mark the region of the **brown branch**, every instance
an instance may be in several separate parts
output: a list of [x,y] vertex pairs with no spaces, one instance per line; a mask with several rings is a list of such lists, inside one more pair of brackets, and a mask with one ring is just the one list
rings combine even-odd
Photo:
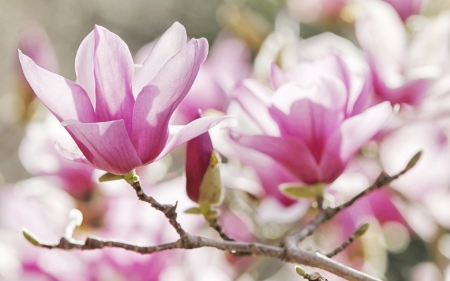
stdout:
[[153,208],[161,212],[168,218],[170,223],[178,233],[181,239],[185,239],[187,234],[178,222],[177,219],[177,212],[176,214],[177,202],[175,205],[165,204],[161,204],[152,197],[146,195],[141,186],[138,177],[137,180],[129,183],[135,190],[139,200],[149,203]]
[[249,243],[229,241],[224,241],[197,236],[187,235],[184,243],[181,239],[174,242],[145,247],[111,240],[107,240],[99,238],[88,237],[84,243],[73,239],[62,238],[58,244],[49,244],[41,242],[30,232],[24,232],[24,234],[30,242],[37,246],[50,249],[56,249],[54,248],[69,250],[73,249],[80,250],[93,250],[108,247],[124,249],[142,254],[149,254],[174,249],[192,249],[204,247],[209,247],[218,249],[229,253],[244,252],[248,252],[255,256],[261,256],[277,258],[284,261],[324,269],[331,273],[335,274],[348,280],[365,281],[381,281],[378,279],[370,276],[348,267],[324,256],[319,253],[308,252],[300,249],[289,249],[256,243]]
[[217,230],[216,231],[224,241],[236,241],[236,240],[230,237],[225,233],[223,229],[219,224],[217,218],[216,218],[209,220],[209,226],[215,230]]
[[174,242],[145,247],[126,243],[98,238],[89,237],[83,242],[77,241],[70,237],[73,225],[81,225],[79,216],[75,216],[69,224],[67,234],[55,245],[40,242],[34,235],[23,229],[24,237],[31,243],[37,246],[52,249],[56,248],[65,249],[91,250],[107,247],[121,248],[143,254],[148,254],[173,249],[192,249],[204,247],[209,247],[232,253],[248,253],[254,256],[261,256],[277,258],[284,261],[323,269],[348,280],[363,281],[380,281],[380,280],[339,263],[319,253],[309,252],[296,247],[298,242],[308,236],[324,222],[328,220],[366,194],[391,182],[413,167],[420,157],[420,153],[414,157],[403,171],[392,177],[383,172],[378,178],[373,185],[347,202],[335,208],[327,208],[318,215],[301,231],[288,237],[280,247],[254,243],[237,242],[226,235],[217,223],[212,225],[225,241],[190,235],[182,227],[178,222],[176,210],[177,205],[162,205],[152,197],[145,195],[138,178],[133,172],[123,177],[135,190],[139,200],[149,203],[152,207],[164,214],[181,238]]
[[348,201],[339,206],[332,208],[327,208],[322,211],[309,223],[300,231],[291,235],[286,237],[281,244],[291,247],[296,247],[298,243],[302,241],[307,237],[311,235],[320,225],[327,221],[331,219],[341,211],[350,206],[354,204],[359,199],[373,191],[391,183],[393,181],[397,179],[408,171],[413,168],[420,158],[421,154],[421,151],[414,155],[403,170],[396,175],[390,176],[386,172],[381,172],[375,182],[369,187]]
[[346,249],[355,239],[355,238],[353,235],[351,236],[337,248],[329,253],[325,255],[330,258],[336,255]]
[[370,276],[348,267],[324,256],[319,253],[310,252],[296,248],[286,248],[266,245],[258,243],[249,243],[233,241],[225,241],[196,236],[191,235],[185,232],[177,220],[176,205],[164,205],[159,203],[153,198],[146,195],[140,186],[139,181],[132,184],[140,200],[147,202],[156,209],[164,213],[180,236],[180,239],[174,242],[150,246],[141,246],[110,240],[106,240],[101,238],[89,237],[83,242],[77,241],[70,237],[62,237],[58,244],[50,244],[41,242],[32,234],[24,229],[23,233],[26,239],[33,244],[37,246],[52,249],[56,248],[70,250],[70,249],[85,250],[101,249],[106,247],[121,248],[143,254],[149,254],[174,249],[192,249],[204,247],[210,247],[234,254],[238,253],[247,253],[254,256],[261,256],[277,258],[284,261],[323,269],[331,273],[335,274],[348,280],[363,281],[381,281],[378,279]]

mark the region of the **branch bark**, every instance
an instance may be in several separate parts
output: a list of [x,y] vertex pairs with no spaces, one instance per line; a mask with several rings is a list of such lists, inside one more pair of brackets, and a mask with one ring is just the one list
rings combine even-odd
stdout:
[[[60,240],[58,244],[51,244],[40,242],[38,238],[27,230],[23,230],[24,237],[31,243],[37,246],[50,249],[68,249],[88,250],[99,249],[107,247],[120,248],[143,254],[149,254],[174,249],[192,249],[204,247],[209,247],[231,253],[247,253],[254,256],[262,256],[276,258],[287,262],[320,268],[348,280],[359,281],[381,281],[381,280],[358,271],[335,261],[320,253],[302,250],[297,247],[298,242],[310,235],[324,222],[334,217],[337,213],[350,206],[360,198],[374,190],[388,184],[402,175],[414,166],[420,157],[420,152],[413,157],[404,170],[394,176],[390,176],[382,172],[373,185],[347,202],[337,207],[325,209],[314,218],[304,229],[299,232],[287,237],[280,246],[273,246],[257,243],[248,243],[235,241],[224,234],[220,236],[225,240],[219,240],[188,234],[177,221],[177,205],[161,204],[152,197],[146,195],[141,187],[138,176],[133,173],[124,178],[134,189],[139,199],[150,204],[154,208],[163,213],[180,236],[179,240],[173,242],[151,246],[141,246],[105,239],[89,237],[83,242],[77,241],[71,237],[72,226],[81,224],[79,217],[69,223],[68,227],[69,231]],[[223,232],[217,224],[218,232]]]

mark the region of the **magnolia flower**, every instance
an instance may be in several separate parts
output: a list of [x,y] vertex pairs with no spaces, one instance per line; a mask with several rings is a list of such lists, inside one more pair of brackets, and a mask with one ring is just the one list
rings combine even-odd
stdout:
[[417,14],[420,12],[421,8],[425,2],[425,0],[382,0],[385,2],[389,3],[396,11],[403,21],[406,21],[407,18],[412,15]]
[[181,24],[175,22],[161,37],[141,67],[135,71],[133,61],[127,45],[115,34],[100,26],[95,26],[94,30],[83,40],[77,53],[75,64],[77,79],[75,83],[41,68],[28,57],[19,52],[19,56],[25,76],[38,97],[58,119],[74,139],[84,156],[71,155],[71,157],[90,164],[99,169],[115,174],[126,174],[135,168],[161,159],[176,147],[225,120],[230,121],[228,117],[202,118],[188,124],[173,136],[169,137],[168,122],[175,109],[188,92],[208,51],[208,44],[205,38],[191,40],[187,43],[186,31]]
[[242,135],[235,133],[231,135],[237,143],[263,153],[275,159],[294,175],[300,181],[309,185],[320,183],[331,183],[342,173],[346,165],[353,155],[382,128],[392,113],[392,108],[387,102],[364,110],[366,91],[364,86],[355,92],[351,86],[350,74],[342,61],[335,57],[317,61],[311,64],[301,63],[298,69],[304,69],[309,75],[297,76],[295,82],[286,83],[283,81],[290,81],[287,76],[283,77],[283,73],[273,73],[275,85],[281,85],[274,93],[256,81],[246,80],[236,87],[234,98],[259,127],[261,133],[254,135]]
[[[437,18],[432,24],[428,23],[422,31],[409,37],[401,19],[392,7],[386,3],[379,1],[361,1],[362,11],[355,24],[357,38],[362,47],[367,54],[371,70],[375,93],[380,101],[387,100],[394,104],[399,103],[414,105],[420,104],[434,80],[442,74],[443,66],[448,65],[449,54],[448,49],[449,20],[447,15]],[[408,41],[408,37],[413,38]]]

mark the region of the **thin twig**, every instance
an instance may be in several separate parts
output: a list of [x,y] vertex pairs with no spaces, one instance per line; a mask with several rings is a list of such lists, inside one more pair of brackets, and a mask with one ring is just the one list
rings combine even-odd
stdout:
[[343,243],[337,248],[329,253],[325,255],[330,258],[336,255],[346,249],[355,239],[356,238],[352,235]]
[[393,176],[389,176],[387,173],[383,172],[379,175],[376,181],[369,187],[348,201],[339,206],[332,208],[326,208],[321,212],[300,231],[289,236],[288,236],[283,240],[282,245],[286,245],[290,247],[296,247],[298,243],[302,241],[307,237],[311,235],[320,225],[327,221],[331,219],[341,211],[350,206],[354,204],[357,200],[373,191],[391,183],[393,181],[397,179],[404,174],[413,167],[417,162],[421,155],[421,151],[412,158],[404,170]]
[[[380,281],[380,280],[346,266],[324,256],[319,253],[310,252],[299,249],[288,249],[256,243],[250,243],[218,240],[198,236],[194,236],[187,234],[187,244],[180,239],[174,242],[145,247],[116,241],[99,238],[89,237],[83,242],[72,239],[62,238],[58,244],[50,244],[39,242],[39,239],[33,236],[34,244],[41,247],[51,249],[55,248],[69,250],[73,249],[80,250],[93,250],[108,247],[124,249],[142,254],[150,254],[167,250],[176,249],[192,249],[204,247],[209,247],[218,249],[229,253],[244,252],[248,252],[255,256],[261,256],[277,258],[287,262],[320,268],[348,280],[363,281]],[[27,235],[32,235],[28,232]]]
[[209,220],[209,226],[215,230],[217,230],[216,231],[224,241],[236,241],[236,240],[230,237],[225,233],[223,229],[219,224],[217,218],[212,218],[214,219]]
[[[63,249],[71,249],[86,250],[99,249],[107,247],[121,248],[143,254],[148,254],[173,249],[191,249],[205,247],[210,247],[232,253],[248,253],[254,256],[261,256],[277,258],[283,261],[300,264],[308,266],[320,268],[348,280],[363,281],[380,281],[380,280],[339,263],[319,253],[309,252],[292,246],[305,237],[311,234],[320,224],[329,219],[345,208],[351,205],[358,199],[371,191],[389,183],[396,179],[414,166],[420,156],[420,152],[408,164],[405,170],[390,178],[387,174],[382,173],[374,184],[366,190],[356,196],[351,200],[339,207],[326,209],[322,212],[303,230],[289,237],[281,247],[272,246],[256,243],[249,243],[233,241],[218,227],[220,233],[231,240],[225,241],[190,235],[182,227],[177,220],[176,205],[164,205],[159,203],[152,197],[146,195],[141,186],[138,177],[133,173],[128,176],[125,179],[135,190],[139,200],[149,203],[155,209],[162,212],[167,218],[179,235],[180,239],[174,242],[145,247],[130,244],[121,242],[92,237],[88,237],[84,243],[73,239],[72,237],[65,237],[61,238],[58,244],[49,244],[40,242],[38,238],[26,230],[23,231],[25,238],[31,243],[37,246],[52,249],[56,248]],[[72,224],[80,218],[73,218],[69,224]]]

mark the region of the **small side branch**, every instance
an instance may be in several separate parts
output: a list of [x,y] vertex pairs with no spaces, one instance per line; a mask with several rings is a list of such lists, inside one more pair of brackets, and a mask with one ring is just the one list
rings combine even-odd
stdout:
[[405,170],[392,177],[383,172],[374,184],[351,200],[338,207],[325,209],[320,213],[301,231],[288,237],[280,247],[254,243],[238,242],[226,235],[216,221],[211,222],[211,226],[218,231],[223,240],[219,240],[191,235],[184,230],[177,220],[176,205],[161,204],[152,197],[146,195],[141,187],[138,176],[133,173],[122,176],[134,189],[139,199],[150,204],[154,208],[164,214],[181,238],[174,242],[145,247],[116,241],[99,238],[89,237],[83,242],[74,240],[71,236],[74,226],[81,224],[79,216],[73,216],[64,236],[57,244],[41,243],[39,239],[27,230],[22,231],[25,237],[30,243],[40,247],[48,248],[88,250],[99,249],[107,247],[120,248],[143,254],[149,254],[174,249],[190,249],[208,247],[235,254],[244,253],[255,256],[262,256],[275,258],[287,262],[320,268],[348,280],[361,281],[380,281],[380,280],[339,263],[319,253],[308,252],[297,247],[297,243],[312,233],[324,222],[328,220],[366,194],[391,182],[413,167],[420,154],[417,155],[410,162]]
[[216,231],[224,241],[236,241],[236,240],[230,237],[225,233],[223,229],[219,224],[217,218],[216,218],[209,220],[209,226],[215,230],[217,230]]
[[397,179],[415,166],[421,156],[421,151],[414,155],[403,170],[396,175],[390,176],[383,171],[372,185],[348,201],[339,206],[332,208],[327,208],[322,211],[309,223],[300,231],[296,233],[285,238],[281,245],[287,245],[290,247],[296,247],[298,243],[302,241],[307,237],[311,235],[320,225],[327,221],[331,219],[340,212],[354,204],[359,199],[373,191],[389,184],[393,181]]

